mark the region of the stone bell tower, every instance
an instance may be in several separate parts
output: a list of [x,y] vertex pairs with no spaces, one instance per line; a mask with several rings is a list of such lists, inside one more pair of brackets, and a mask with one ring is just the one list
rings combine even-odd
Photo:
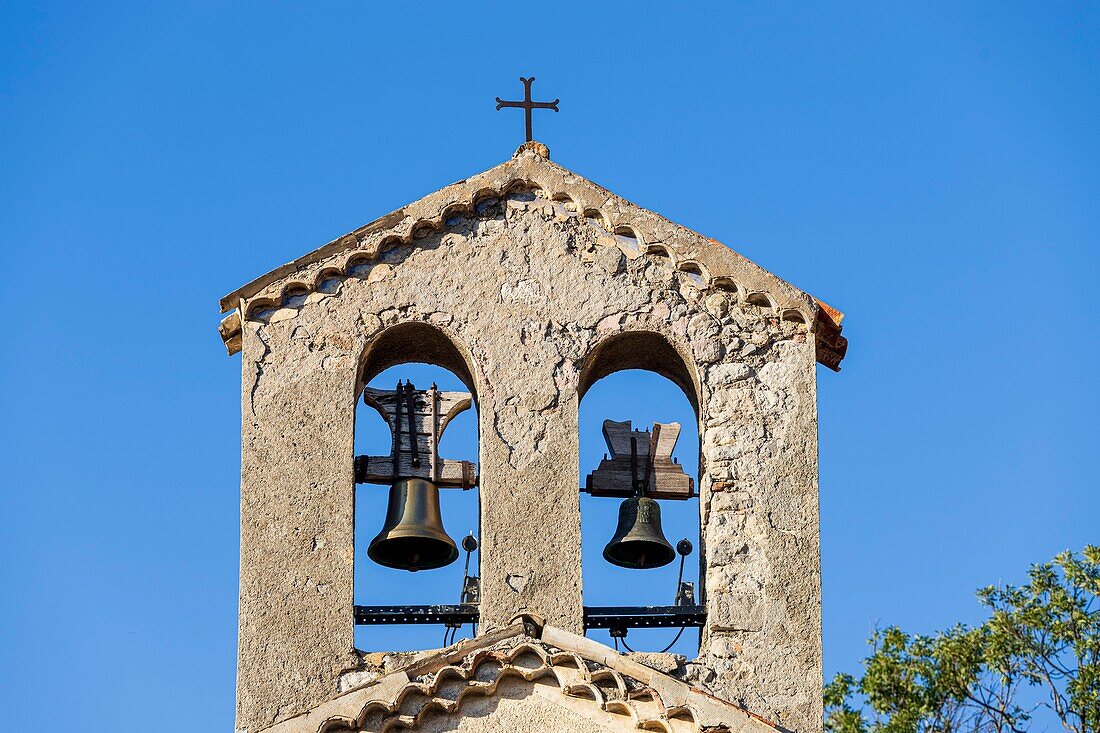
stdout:
[[[237,728],[248,731],[465,730],[774,729],[813,733],[821,729],[822,664],[815,364],[837,369],[846,349],[839,313],[726,247],[626,201],[550,161],[546,146],[529,141],[504,163],[413,202],[254,280],[223,298],[220,331],[230,354],[242,354],[241,540]],[[353,564],[369,560],[354,538],[355,485],[374,464],[354,456],[355,407],[369,381],[384,369],[407,361],[437,364],[459,376],[478,409],[480,452],[476,467],[452,467],[423,475],[441,485],[477,480],[480,499],[480,594],[477,637],[372,669],[354,646]],[[649,369],[677,383],[696,409],[700,439],[700,523],[699,656],[680,665],[623,654],[583,636],[590,621],[582,600],[578,443],[578,402],[595,380],[622,369]]]

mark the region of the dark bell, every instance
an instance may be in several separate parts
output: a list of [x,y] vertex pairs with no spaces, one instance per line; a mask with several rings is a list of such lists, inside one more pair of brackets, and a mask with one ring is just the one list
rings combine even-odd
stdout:
[[370,543],[367,554],[375,563],[392,568],[413,571],[433,569],[445,566],[457,559],[459,553],[455,543],[445,531],[440,511],[438,487],[422,478],[399,480],[390,487],[387,514],[382,530]]
[[608,562],[621,567],[635,569],[647,569],[660,567],[672,562],[677,554],[662,533],[660,506],[656,500],[646,497],[636,497],[624,500],[620,506],[616,532],[603,551],[603,556]]

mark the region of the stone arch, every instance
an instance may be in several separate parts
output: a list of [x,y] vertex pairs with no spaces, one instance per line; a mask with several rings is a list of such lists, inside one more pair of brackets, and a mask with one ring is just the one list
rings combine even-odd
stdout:
[[682,346],[676,345],[662,333],[648,330],[629,330],[612,335],[597,343],[582,362],[578,383],[578,400],[582,400],[590,387],[602,378],[619,371],[631,369],[639,369],[653,372],[670,380],[682,390],[694,409],[698,420],[700,403],[698,384],[698,375],[694,360]]
[[447,332],[441,327],[421,321],[407,321],[388,327],[370,339],[363,352],[357,377],[356,394],[360,394],[365,386],[377,375],[388,368],[405,363],[420,363],[438,366],[454,373],[470,391],[476,403],[477,392],[475,375],[477,371],[467,348],[456,336]]

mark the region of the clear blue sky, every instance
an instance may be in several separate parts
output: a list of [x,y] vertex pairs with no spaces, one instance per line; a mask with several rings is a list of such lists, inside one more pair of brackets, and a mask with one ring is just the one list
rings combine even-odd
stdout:
[[[163,731],[229,730],[232,723],[236,620],[240,358],[227,358],[215,332],[218,298],[242,283],[410,200],[504,160],[523,138],[519,112],[493,112],[493,97],[519,94],[518,75],[535,75],[539,98],[561,97],[561,112],[539,114],[535,130],[559,162],[628,198],[711,236],[846,312],[851,349],[842,374],[819,370],[825,660],[827,673],[855,667],[876,621],[924,631],[979,617],[972,590],[986,582],[1020,580],[1028,564],[1098,539],[1096,283],[1100,274],[1100,7],[1076,3],[727,3],[707,9],[682,3],[427,4],[307,3],[0,3],[0,239],[8,307],[3,320],[0,523],[1,701],[11,730],[51,721],[92,731],[125,730],[152,720]],[[650,405],[618,404],[613,392],[636,379],[624,374],[585,400],[586,462],[599,456],[598,413],[618,409],[638,421],[684,412],[682,397],[667,391]],[[586,578],[592,586],[615,582],[592,557],[611,530],[586,506]],[[469,529],[457,508],[448,527],[456,538]]]

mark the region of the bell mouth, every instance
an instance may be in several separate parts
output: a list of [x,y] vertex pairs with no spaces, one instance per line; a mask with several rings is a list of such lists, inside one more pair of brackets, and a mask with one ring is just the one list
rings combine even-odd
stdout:
[[449,538],[426,538],[422,535],[405,537],[395,536],[391,531],[385,539],[378,539],[370,545],[367,553],[371,560],[380,565],[390,568],[415,572],[421,570],[430,570],[443,567],[455,561],[459,555],[458,549]]
[[610,563],[620,567],[631,569],[651,569],[665,566],[673,561],[677,555],[672,547],[647,540],[626,540],[610,544],[604,549],[603,556]]

